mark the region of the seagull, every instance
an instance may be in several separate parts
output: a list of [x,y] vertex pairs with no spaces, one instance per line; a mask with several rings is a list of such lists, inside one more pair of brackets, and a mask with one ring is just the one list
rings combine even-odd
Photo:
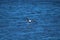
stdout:
[[26,16],[26,21],[29,23],[37,23],[36,20],[32,19],[30,19],[27,17]]
[[31,19],[27,18],[26,17],[26,21],[29,23],[33,22],[32,21]]

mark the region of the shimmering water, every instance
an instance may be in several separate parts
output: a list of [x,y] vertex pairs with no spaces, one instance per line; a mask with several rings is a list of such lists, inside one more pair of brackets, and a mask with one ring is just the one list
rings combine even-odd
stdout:
[[[56,0],[51,0],[45,1],[47,0],[0,0],[0,40],[60,40],[60,1]],[[30,18],[31,22],[29,23],[28,21]]]

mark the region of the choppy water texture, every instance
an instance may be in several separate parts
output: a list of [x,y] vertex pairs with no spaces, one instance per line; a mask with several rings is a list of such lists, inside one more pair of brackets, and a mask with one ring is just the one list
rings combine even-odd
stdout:
[[[46,0],[48,1],[44,0],[0,0],[0,40],[60,40],[60,1],[58,0]],[[29,19],[33,21],[29,23],[28,21]]]

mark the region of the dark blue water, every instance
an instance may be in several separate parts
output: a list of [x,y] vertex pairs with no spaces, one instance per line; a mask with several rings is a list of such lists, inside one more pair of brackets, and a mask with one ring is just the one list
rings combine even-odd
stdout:
[[[60,1],[58,0],[46,0],[48,1],[44,0],[0,0],[0,40],[60,40]],[[29,23],[28,20],[30,19],[32,22]]]

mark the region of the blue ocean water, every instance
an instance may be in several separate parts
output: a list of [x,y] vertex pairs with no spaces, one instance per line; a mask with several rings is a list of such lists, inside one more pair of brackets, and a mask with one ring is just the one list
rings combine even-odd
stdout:
[[[0,0],[0,40],[60,40],[60,1],[58,0]],[[29,23],[28,19],[29,20],[30,18],[31,22]]]

